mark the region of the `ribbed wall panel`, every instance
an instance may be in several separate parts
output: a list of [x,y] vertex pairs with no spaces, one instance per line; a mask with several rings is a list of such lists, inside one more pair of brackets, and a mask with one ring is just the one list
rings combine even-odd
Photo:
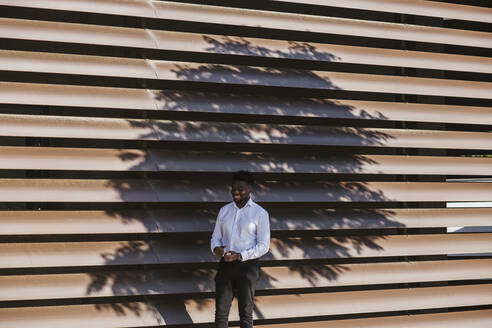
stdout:
[[[16,235],[29,235],[36,236],[54,234],[60,235],[67,234],[107,234],[172,233],[191,232],[212,233],[214,221],[219,211],[205,207],[202,208],[182,208],[151,210],[127,210],[124,215],[120,213],[108,213],[104,211],[48,211],[32,211],[0,212],[0,234],[5,236]],[[352,230],[371,229],[375,230],[403,228],[440,228],[466,226],[488,226],[492,210],[487,208],[459,209],[355,209],[351,210],[326,208],[296,208],[296,205],[284,206],[280,208],[272,208],[270,212],[272,232],[331,230]],[[382,225],[381,221],[383,217],[388,220]],[[125,220],[125,216],[138,219],[131,219]]]
[[[130,271],[123,273],[100,272],[92,274],[83,273],[59,274],[21,275],[4,276],[0,278],[1,302],[26,301],[43,301],[47,303],[65,298],[69,299],[120,296],[141,296],[185,294],[214,292],[215,287],[211,278],[217,272],[213,269],[202,269],[199,274],[191,270],[164,270],[155,269],[147,271]],[[368,264],[320,265],[303,265],[288,267],[265,267],[256,289],[263,293],[277,289],[297,289],[304,288],[314,291],[318,288],[354,287],[367,285],[413,283],[420,281],[419,277],[424,277],[427,283],[433,282],[488,279],[492,260],[476,260],[403,262]],[[339,270],[344,272],[337,281],[322,273],[335,272]],[[310,281],[303,278],[303,274],[310,271],[316,272]],[[112,285],[102,283],[110,280]],[[387,275],[388,270],[393,274]],[[102,278],[101,282],[96,278]]]
[[[441,53],[430,53],[419,51],[374,48],[318,43],[309,43],[309,45],[299,42],[265,39],[237,37],[224,35],[204,34],[156,30],[146,30],[147,34],[135,28],[94,26],[70,23],[46,22],[33,22],[29,20],[0,18],[0,26],[4,31],[3,38],[37,41],[64,42],[75,44],[121,46],[172,51],[178,51],[205,54],[224,54],[251,57],[258,57],[292,59],[321,62],[329,62],[407,67],[483,73],[492,73],[491,67],[492,59]],[[121,45],[121,40],[113,37],[115,34],[126,37],[125,43]],[[147,41],[144,45],[143,40]]]
[[[484,286],[465,286],[367,291],[294,295],[256,296],[257,306],[266,310],[254,314],[254,319],[271,320],[288,317],[292,318],[304,316],[308,318],[319,316],[320,309],[324,309],[325,315],[339,315],[349,313],[368,313],[398,311],[410,311],[418,309],[424,305],[430,309],[452,307],[489,304],[492,300],[490,285]],[[97,327],[144,326],[212,323],[214,306],[212,299],[192,299],[184,301],[170,301],[129,303],[99,304],[96,308],[85,305],[41,307],[36,309],[30,308],[14,308],[0,309],[0,322],[6,327],[29,327],[33,324],[37,324],[42,327],[46,327],[50,324],[63,325],[70,327],[79,327],[81,319],[86,324]],[[231,321],[238,321],[237,311],[233,310],[230,316]],[[286,306],[292,308],[288,314],[285,310]],[[31,318],[42,318],[36,322]],[[238,306],[233,302],[233,309]],[[187,316],[184,320],[183,315]]]
[[[256,296],[255,325],[264,328],[319,327],[478,327],[492,326],[492,239],[491,208],[446,208],[446,202],[492,202],[492,136],[492,41],[490,8],[461,5],[441,1],[335,0],[278,0],[261,2],[116,0],[0,1],[0,327],[96,327],[211,326],[213,322],[216,259],[209,250],[209,239],[219,207],[230,200],[228,185],[233,171],[246,169],[256,173],[255,199],[269,211],[272,235],[270,252],[264,256]],[[237,326],[238,316],[235,303],[229,319]],[[447,181],[467,177],[482,179],[473,181]]]
[[365,101],[338,99],[324,99],[302,98],[257,96],[258,103],[251,104],[249,96],[234,94],[201,93],[184,91],[175,94],[171,91],[145,90],[137,89],[83,86],[0,82],[0,98],[4,104],[10,104],[91,107],[110,109],[131,109],[135,110],[208,113],[263,115],[294,117],[346,119],[381,121],[389,120],[396,121],[471,124],[492,124],[492,115],[489,109],[485,107],[387,102]]
[[370,147],[440,148],[449,149],[478,149],[489,150],[492,146],[492,134],[485,132],[473,132],[430,130],[359,128],[339,126],[262,124],[250,123],[211,122],[193,121],[105,118],[93,118],[66,116],[42,116],[7,114],[0,114],[1,129],[0,136],[20,137],[67,138],[116,140],[205,142],[214,143],[255,144],[335,146]]
[[315,5],[330,6],[354,9],[369,10],[401,14],[418,15],[451,19],[492,23],[491,16],[492,12],[489,8],[468,6],[464,5],[450,4],[443,2],[438,2],[418,0],[402,0],[398,1],[386,0],[349,0],[341,2],[337,0],[273,0],[280,2]]
[[[430,27],[376,22],[372,21],[326,17],[257,10],[179,3],[168,1],[151,1],[150,6],[142,12],[130,16],[148,17],[176,21],[254,27],[333,34],[412,41],[428,42],[469,46],[476,47],[490,47],[492,40],[490,34],[481,32],[438,28]],[[82,1],[75,1],[79,6],[70,6],[72,0],[63,5],[53,1],[36,5],[35,7],[46,9],[60,9],[87,12],[108,13],[121,15],[123,8],[117,4],[107,7],[102,10]],[[33,1],[28,1],[27,6],[32,6]]]
[[489,176],[492,163],[491,158],[422,156],[368,155],[360,155],[356,156],[344,155],[319,154],[315,157],[296,154],[287,154],[280,152],[256,153],[238,152],[234,153],[226,152],[173,151],[152,149],[145,151],[138,149],[99,149],[48,147],[38,147],[34,153],[30,147],[12,147],[0,147],[0,156],[5,159],[0,163],[0,169],[22,169],[31,170],[40,169],[53,170],[108,171],[123,172],[127,171],[140,172],[176,172],[191,171],[216,173],[221,172],[231,172],[244,169],[259,173],[328,173],[351,174],[399,174],[432,175],[442,174],[453,175],[466,175]]

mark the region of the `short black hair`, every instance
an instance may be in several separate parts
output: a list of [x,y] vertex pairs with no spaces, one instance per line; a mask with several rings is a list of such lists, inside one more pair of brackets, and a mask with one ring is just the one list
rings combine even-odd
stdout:
[[232,178],[232,181],[243,181],[250,185],[252,188],[254,185],[254,178],[252,174],[248,171],[243,170],[235,172]]

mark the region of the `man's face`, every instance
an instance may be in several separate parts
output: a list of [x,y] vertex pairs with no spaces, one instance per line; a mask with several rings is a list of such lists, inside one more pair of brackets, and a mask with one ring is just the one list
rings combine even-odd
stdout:
[[251,191],[251,188],[246,182],[242,181],[233,181],[232,184],[232,188],[231,192],[233,199],[235,203],[240,203],[248,199],[250,195]]

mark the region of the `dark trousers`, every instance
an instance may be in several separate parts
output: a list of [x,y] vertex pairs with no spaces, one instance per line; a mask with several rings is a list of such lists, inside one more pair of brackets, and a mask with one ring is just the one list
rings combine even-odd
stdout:
[[241,328],[249,328],[253,327],[253,318],[254,296],[255,289],[259,274],[259,260],[255,259],[242,262],[237,261],[231,262],[225,262],[222,258],[219,264],[218,272],[215,278],[216,290],[216,300],[215,327],[220,328],[227,328],[229,312],[234,295],[237,297]]

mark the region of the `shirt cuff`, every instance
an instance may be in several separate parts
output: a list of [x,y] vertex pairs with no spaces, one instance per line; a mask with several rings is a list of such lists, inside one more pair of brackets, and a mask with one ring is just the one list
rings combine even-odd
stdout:
[[214,253],[214,250],[215,248],[221,246],[217,244],[216,245],[212,245],[211,248],[211,252]]
[[241,261],[243,261],[243,262],[247,260],[247,258],[246,251],[243,251],[239,254],[241,254],[241,259],[242,257]]

